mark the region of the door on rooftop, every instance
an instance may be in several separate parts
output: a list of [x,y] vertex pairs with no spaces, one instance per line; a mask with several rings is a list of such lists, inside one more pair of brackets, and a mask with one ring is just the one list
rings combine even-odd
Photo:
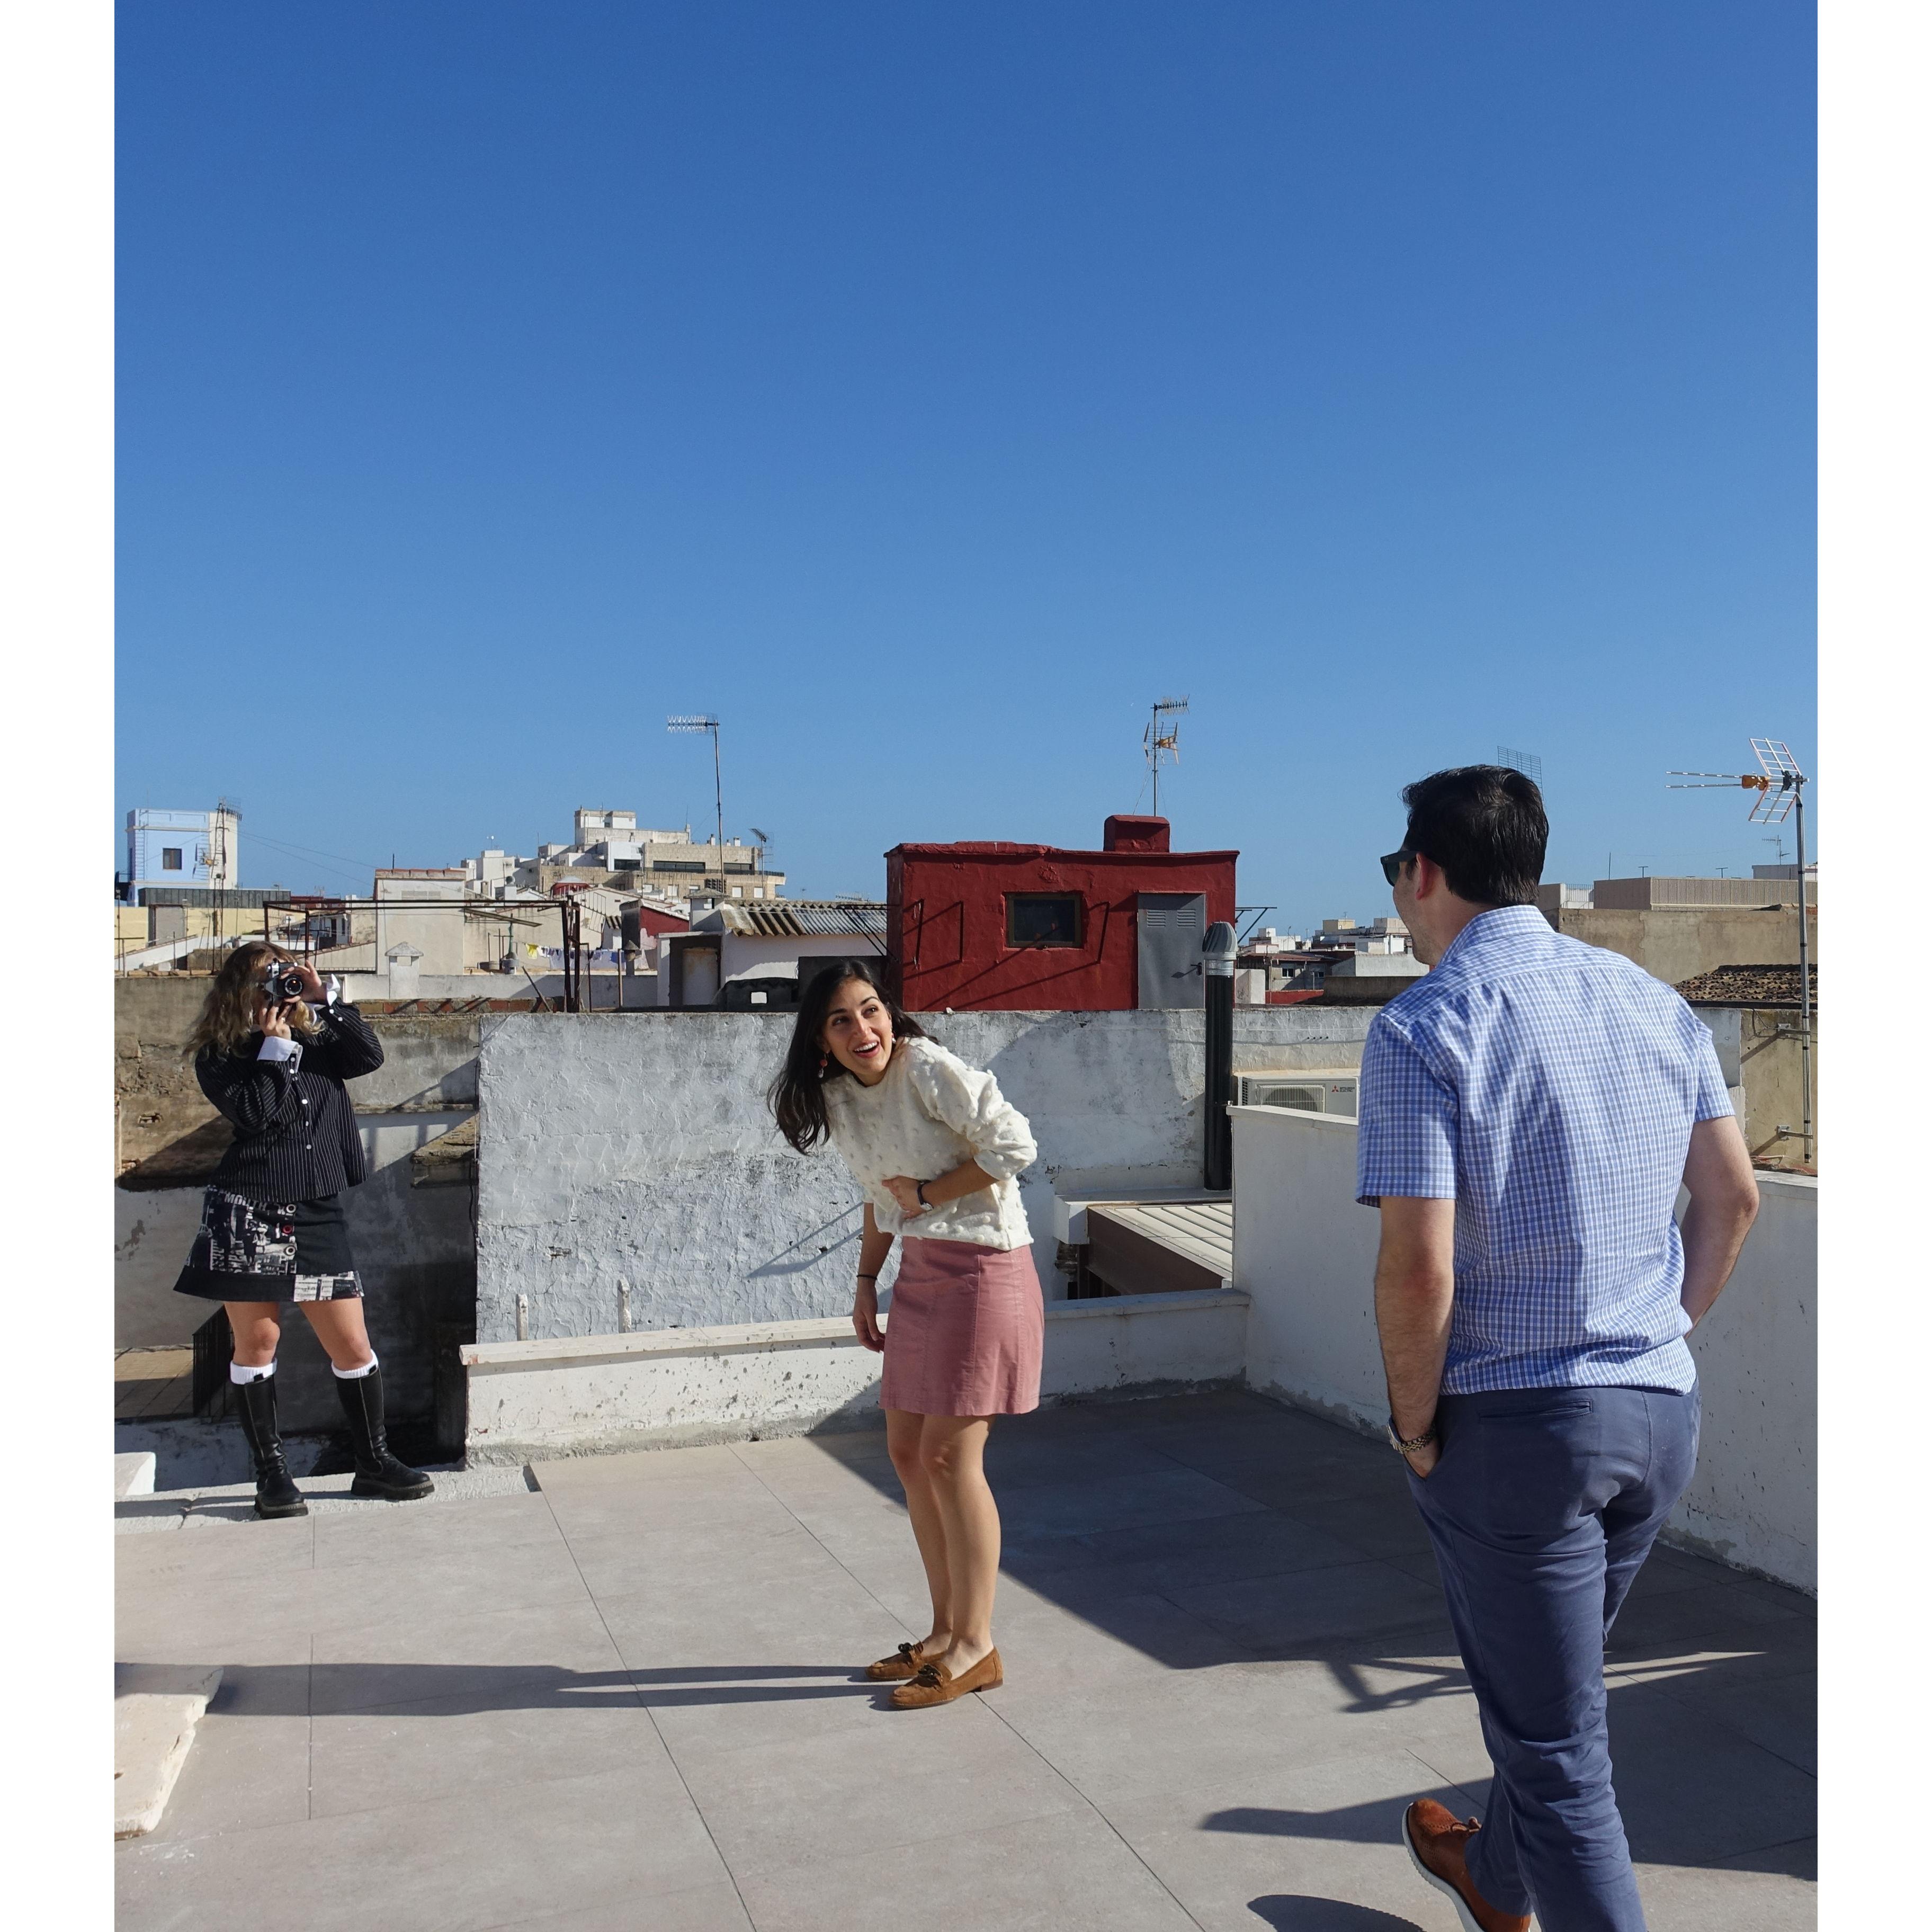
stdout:
[[1205,894],[1141,893],[1136,898],[1138,1005],[1142,1010],[1202,1008],[1204,1004],[1202,952],[1205,928]]

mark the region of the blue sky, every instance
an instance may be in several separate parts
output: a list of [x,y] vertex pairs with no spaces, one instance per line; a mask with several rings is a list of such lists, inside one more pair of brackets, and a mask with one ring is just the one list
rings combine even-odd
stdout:
[[1375,856],[1398,842],[1403,781],[1513,745],[1540,754],[1553,826],[1549,876],[1744,867],[1774,857],[1738,794],[1666,792],[1668,766],[1743,769],[1750,735],[1782,735],[1808,765],[1815,729],[1813,15],[1792,4],[164,4],[124,8],[119,29],[118,808],[241,801],[247,884],[368,891],[371,863],[434,864],[566,837],[575,805],[623,805],[656,824],[710,816],[709,750],[664,730],[666,713],[713,710],[723,718],[727,830],[763,826],[796,893],[879,890],[892,843],[977,837],[1095,844],[1106,813],[1146,806],[1140,730],[1155,696],[1192,698],[1163,796],[1180,845],[1240,848],[1240,894],[1286,924],[1386,909]]

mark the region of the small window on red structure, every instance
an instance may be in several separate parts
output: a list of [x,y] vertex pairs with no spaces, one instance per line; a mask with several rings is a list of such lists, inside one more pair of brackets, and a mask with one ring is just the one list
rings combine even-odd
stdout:
[[1083,944],[1082,922],[1083,900],[1078,894],[1010,894],[1006,896],[1008,944],[1015,946],[1078,946]]

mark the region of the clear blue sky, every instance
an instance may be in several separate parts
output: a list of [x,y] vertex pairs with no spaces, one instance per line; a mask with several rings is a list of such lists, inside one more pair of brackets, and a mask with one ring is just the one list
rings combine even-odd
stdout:
[[1178,845],[1240,848],[1240,893],[1287,923],[1386,910],[1375,856],[1399,841],[1403,781],[1511,744],[1542,756],[1553,829],[1549,876],[1745,867],[1772,857],[1741,794],[1667,793],[1666,766],[1743,768],[1750,734],[1783,735],[1808,764],[1815,728],[1813,10],[1791,4],[225,4],[164,0],[122,10],[119,37],[119,806],[242,802],[246,884],[368,891],[370,863],[432,864],[565,838],[579,803],[703,826],[711,811],[709,750],[664,730],[668,712],[723,717],[727,830],[764,826],[795,894],[883,890],[882,851],[898,841],[992,838],[1095,844],[1105,813],[1145,806],[1140,730],[1156,695],[1190,694],[1180,767],[1162,778]]

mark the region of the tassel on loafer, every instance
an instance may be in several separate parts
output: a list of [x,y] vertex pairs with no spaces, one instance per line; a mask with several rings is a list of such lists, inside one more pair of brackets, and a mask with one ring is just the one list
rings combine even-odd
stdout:
[[892,1705],[898,1708],[922,1708],[952,1701],[966,1695],[998,1688],[1004,1683],[1004,1670],[997,1647],[976,1664],[956,1677],[935,1661],[926,1661],[910,1682],[902,1684],[891,1694]]
[[926,1660],[922,1646],[914,1642],[902,1642],[895,1654],[880,1659],[866,1666],[865,1675],[868,1679],[876,1682],[912,1679]]

